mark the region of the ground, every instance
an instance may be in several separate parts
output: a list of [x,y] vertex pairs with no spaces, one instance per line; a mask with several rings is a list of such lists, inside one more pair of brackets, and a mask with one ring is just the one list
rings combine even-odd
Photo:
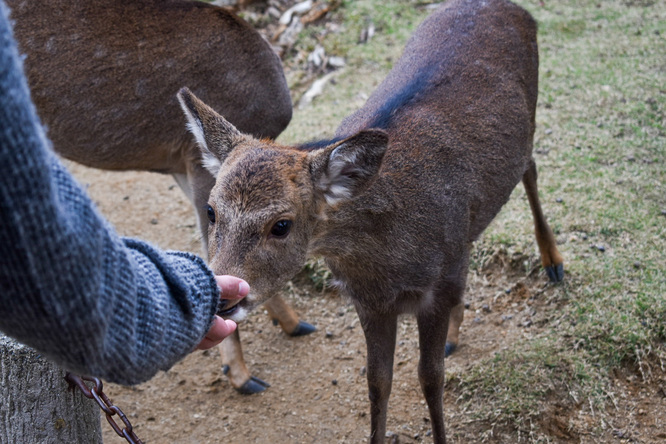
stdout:
[[[304,319],[318,328],[311,336],[289,338],[259,309],[240,327],[246,361],[254,375],[272,384],[264,393],[248,396],[236,394],[223,374],[217,350],[193,353],[169,371],[134,389],[105,384],[105,392],[127,415],[144,443],[365,443],[369,432],[369,407],[365,374],[365,342],[353,307],[334,293],[317,291],[303,281],[286,288],[283,295]],[[536,257],[513,256],[499,249],[480,269],[470,273],[466,295],[469,306],[465,314],[459,350],[446,360],[448,381],[444,400],[447,430],[450,442],[529,442],[530,430],[518,430],[477,421],[466,410],[464,400],[458,399],[455,376],[518,339],[536,337],[562,302],[535,262]],[[163,248],[201,251],[190,204],[170,177],[147,173],[123,173],[103,172],[68,163],[100,208],[122,234],[147,239]],[[583,402],[553,403],[535,426],[547,430],[551,442],[597,443],[602,442],[633,442],[656,443],[666,438],[666,430],[658,428],[666,420],[666,395],[664,383],[641,384],[640,376],[630,372],[617,376],[615,393],[619,393],[606,430],[597,430],[595,415]],[[389,442],[429,442],[429,418],[417,378],[418,346],[415,319],[405,316],[400,323],[388,424]],[[102,427],[106,444],[123,442],[103,420]]]
[[[612,288],[613,298],[641,293],[627,291],[613,275],[649,266],[650,257],[664,258],[657,239],[627,247],[631,260],[612,267],[608,264],[620,256],[623,238],[612,238],[626,224],[633,243],[638,234],[651,233],[649,223],[630,223],[627,204],[650,199],[620,198],[594,194],[596,200],[618,210],[616,221],[594,206],[579,208],[574,204],[589,205],[592,190],[579,190],[583,184],[611,192],[623,182],[608,172],[608,182],[595,181],[608,167],[606,158],[636,169],[659,168],[658,160],[640,163],[640,152],[662,160],[659,138],[653,129],[663,127],[663,114],[658,114],[663,92],[663,30],[652,23],[663,23],[663,2],[525,2],[540,21],[542,74],[535,157],[542,172],[540,183],[549,200],[546,206],[570,271],[561,286],[550,285],[539,266],[535,247],[524,253],[508,247],[497,231],[481,239],[474,256],[466,293],[467,308],[458,351],[446,360],[445,418],[449,443],[655,443],[666,442],[666,365],[660,357],[640,362],[650,351],[636,350],[637,358],[614,364],[607,382],[605,368],[597,373],[584,371],[557,379],[559,373],[572,372],[577,365],[600,365],[565,353],[525,360],[525,356],[539,351],[537,346],[513,351],[523,343],[536,344],[547,335],[564,350],[576,349],[577,341],[567,336],[573,301],[595,294],[580,288]],[[236,393],[222,373],[218,351],[195,352],[169,371],[138,387],[128,388],[107,384],[104,390],[127,415],[144,443],[365,443],[370,421],[365,372],[365,343],[354,309],[334,292],[318,292],[304,279],[298,279],[282,293],[304,320],[318,327],[311,336],[289,338],[259,309],[240,327],[245,358],[254,375],[272,384],[263,394],[244,396]],[[288,76],[297,110],[289,129],[292,139],[305,140],[298,131],[331,133],[343,116],[363,103],[380,78],[375,73],[396,58],[404,42],[403,27],[416,19],[402,6],[399,14],[372,14],[386,39],[347,53],[346,73],[330,80],[323,95],[307,110],[298,98],[332,67],[305,61],[315,45],[304,44],[253,9],[246,16],[256,26],[272,23],[261,32],[292,37],[278,40],[287,71],[300,68],[305,72]],[[163,248],[201,252],[191,205],[170,177],[147,173],[102,172],[67,163],[121,234],[146,239]],[[400,320],[393,388],[389,406],[387,442],[430,442],[428,413],[417,379],[418,346],[415,321],[407,316]],[[524,242],[531,242],[529,209],[523,193],[511,197],[509,215],[500,223],[525,231]],[[334,56],[346,28],[340,23],[319,23],[309,37],[333,39],[326,46]],[[612,329],[609,314],[600,313],[611,300],[604,300],[593,314],[597,333]],[[586,380],[587,395],[581,396],[576,377],[587,374],[604,375],[596,397],[589,394],[598,386]],[[334,8],[343,3],[350,21],[368,2],[324,2]],[[528,379],[539,374],[537,390],[508,386]],[[124,442],[103,422],[105,443]],[[626,92],[610,110],[608,95],[612,88]],[[626,183],[650,183],[664,180],[621,176]],[[467,375],[485,373],[477,393]],[[629,136],[644,126],[649,137],[633,140]],[[626,62],[625,73],[614,64],[603,64],[606,60]],[[296,0],[254,3],[289,6]],[[632,88],[631,80],[652,79]],[[413,2],[417,10],[433,2]],[[617,73],[621,80],[606,78],[605,73]],[[552,180],[563,174],[565,187]],[[524,411],[524,405],[535,405],[534,412]],[[302,117],[318,113],[319,121]],[[606,57],[619,50],[623,57]],[[527,398],[541,392],[537,400]]]

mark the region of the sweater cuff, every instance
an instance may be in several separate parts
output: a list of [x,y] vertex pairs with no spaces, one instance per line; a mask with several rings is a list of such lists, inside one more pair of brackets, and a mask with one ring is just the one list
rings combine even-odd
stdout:
[[218,286],[213,273],[208,267],[204,260],[198,256],[191,253],[178,251],[167,251],[166,254],[171,260],[175,267],[178,271],[181,278],[192,291],[190,298],[193,305],[200,308],[203,315],[208,317],[209,321],[205,329],[204,336],[212,326],[215,314],[217,313],[220,302],[220,290]]

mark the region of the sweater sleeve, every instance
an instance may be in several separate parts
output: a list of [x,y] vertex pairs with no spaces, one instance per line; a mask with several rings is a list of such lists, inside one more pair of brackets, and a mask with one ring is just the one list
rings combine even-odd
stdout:
[[194,349],[210,327],[219,301],[219,292],[212,273],[201,259],[188,253],[163,252],[141,241],[121,238],[99,214],[89,198],[52,152],[31,100],[16,45],[11,32],[6,5],[0,0],[0,330],[37,350],[68,369],[123,384],[139,383],[148,379],[160,370],[166,370]]

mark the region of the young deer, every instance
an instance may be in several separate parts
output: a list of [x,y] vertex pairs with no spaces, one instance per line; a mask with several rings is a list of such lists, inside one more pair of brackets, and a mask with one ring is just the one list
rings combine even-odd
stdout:
[[[34,101],[56,150],[64,157],[92,167],[114,170],[146,170],[172,174],[194,204],[207,248],[207,219],[205,207],[215,178],[201,165],[201,152],[182,125],[183,118],[174,96],[184,82],[226,115],[238,128],[257,137],[276,138],[291,120],[292,104],[280,60],[260,35],[244,21],[223,9],[196,1],[168,0],[54,0],[47,2],[8,0],[21,50],[27,54],[25,66]],[[238,334],[222,343],[223,362],[234,387],[242,392],[264,391],[266,384],[251,376],[243,360]],[[314,327],[299,320],[291,308],[278,297],[266,303],[269,311],[290,335],[308,334]]]
[[[420,343],[419,380],[429,407],[435,443],[445,442],[442,400],[443,395],[445,343],[451,314],[460,314],[471,245],[507,201],[516,184],[522,179],[531,205],[542,262],[554,282],[563,279],[563,261],[551,231],[543,216],[537,195],[536,168],[532,155],[538,76],[536,26],[530,14],[506,0],[450,0],[424,21],[409,41],[400,60],[362,108],[342,122],[334,139],[290,148],[244,134],[187,90],[181,90],[178,97],[208,166],[217,178],[209,200],[209,247],[212,269],[224,270],[248,280],[253,292],[228,312],[237,318],[269,297],[300,269],[308,255],[324,255],[341,291],[353,301],[366,336],[368,385],[371,405],[371,443],[384,442],[398,315],[409,312],[417,317]],[[451,327],[456,331],[462,316],[453,316]]]

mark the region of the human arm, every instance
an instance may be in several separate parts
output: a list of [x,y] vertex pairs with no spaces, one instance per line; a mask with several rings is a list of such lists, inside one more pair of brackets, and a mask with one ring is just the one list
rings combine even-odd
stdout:
[[68,369],[120,383],[131,384],[147,380],[159,370],[166,370],[196,347],[213,325],[220,295],[214,276],[201,259],[189,253],[163,252],[142,241],[120,238],[94,207],[90,200],[48,147],[49,143],[32,105],[16,46],[9,25],[7,7],[0,1],[0,330],[39,351]]

